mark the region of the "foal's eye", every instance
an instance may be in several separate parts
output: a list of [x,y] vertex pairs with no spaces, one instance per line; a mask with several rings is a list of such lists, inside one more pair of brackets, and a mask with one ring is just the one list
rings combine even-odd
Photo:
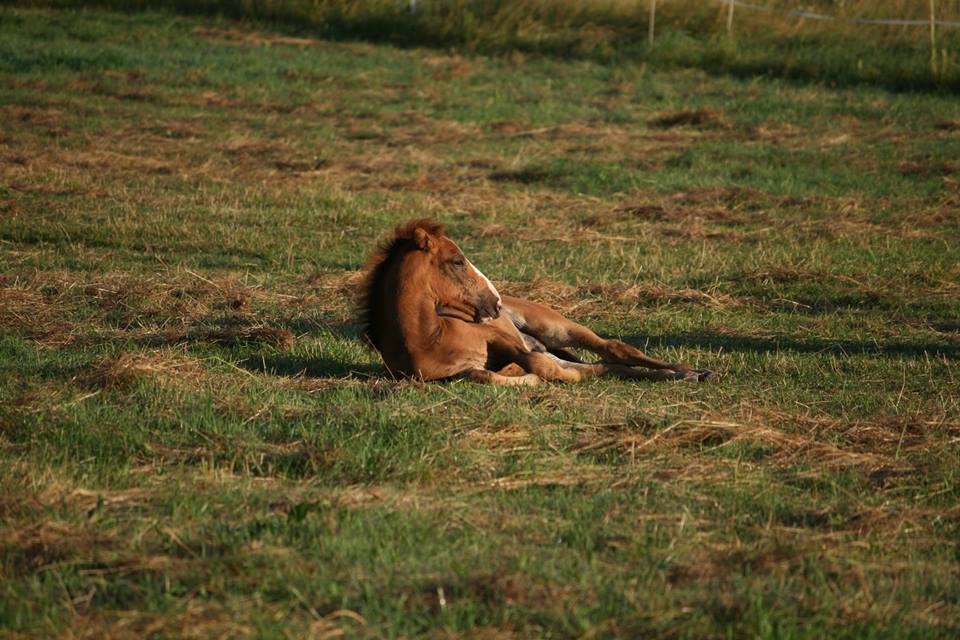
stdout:
[[465,263],[463,258],[459,257],[454,257],[451,263],[455,266],[460,267],[464,266]]

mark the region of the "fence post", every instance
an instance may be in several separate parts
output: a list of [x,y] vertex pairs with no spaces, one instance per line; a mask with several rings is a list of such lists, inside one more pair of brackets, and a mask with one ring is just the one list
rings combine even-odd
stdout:
[[936,0],[930,0],[930,35],[931,57],[931,70],[935,78],[938,74],[938,70],[936,48]]
[[657,0],[649,0],[649,21],[648,38],[650,47],[654,44],[655,36],[655,31],[656,9]]
[[728,0],[728,6],[727,21],[726,25],[728,37],[732,32],[734,10],[734,0]]

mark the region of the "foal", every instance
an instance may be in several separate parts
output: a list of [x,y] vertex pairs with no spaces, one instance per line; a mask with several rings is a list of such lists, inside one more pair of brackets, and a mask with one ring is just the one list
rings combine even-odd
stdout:
[[[628,379],[708,381],[717,377],[711,372],[660,361],[619,340],[605,339],[542,304],[499,294],[493,284],[465,256],[457,245],[444,234],[444,226],[430,220],[415,220],[395,228],[394,238],[371,257],[361,291],[361,321],[363,333],[380,353],[390,374],[426,380],[459,378],[505,385],[533,385],[545,380],[574,382],[601,375],[613,375]],[[600,363],[584,363],[569,348],[581,347],[600,355]]]

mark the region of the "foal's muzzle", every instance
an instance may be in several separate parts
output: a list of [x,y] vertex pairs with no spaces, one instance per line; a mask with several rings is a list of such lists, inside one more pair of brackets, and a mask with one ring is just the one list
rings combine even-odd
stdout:
[[485,322],[499,318],[502,308],[502,301],[498,298],[491,300],[486,300],[476,308],[475,318],[476,322]]

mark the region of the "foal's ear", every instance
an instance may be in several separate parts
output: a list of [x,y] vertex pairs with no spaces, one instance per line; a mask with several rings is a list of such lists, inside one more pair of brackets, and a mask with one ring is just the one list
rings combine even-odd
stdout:
[[434,245],[434,239],[427,231],[419,227],[414,230],[414,239],[417,245],[421,250],[428,251],[432,249]]

